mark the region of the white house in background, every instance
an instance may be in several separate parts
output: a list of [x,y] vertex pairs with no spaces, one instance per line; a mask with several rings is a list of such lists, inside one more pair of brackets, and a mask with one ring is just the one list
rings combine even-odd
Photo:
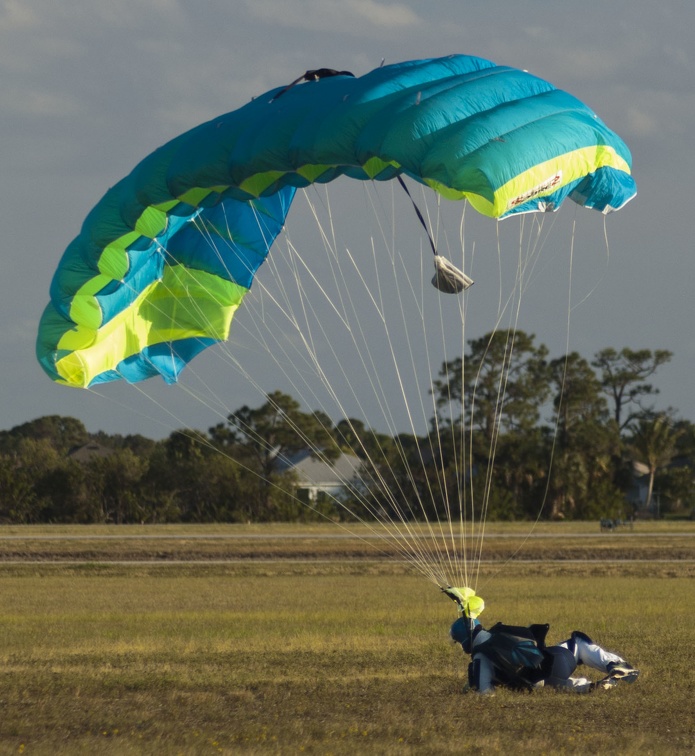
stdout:
[[343,453],[334,463],[330,464],[311,456],[312,452],[308,448],[276,462],[276,470],[280,472],[292,471],[298,478],[297,491],[306,491],[309,502],[316,502],[319,493],[324,493],[329,496],[339,499],[345,498],[349,494],[351,489],[363,490],[365,485],[360,473],[362,462],[359,458],[353,455]]
[[645,511],[649,485],[649,467],[641,462],[632,461],[632,475],[630,488],[627,494],[627,500],[632,506],[635,512]]
[[104,446],[95,441],[91,441],[80,446],[71,448],[68,453],[68,457],[80,463],[86,463],[96,458],[102,458],[107,457],[113,454],[115,450],[112,448]]

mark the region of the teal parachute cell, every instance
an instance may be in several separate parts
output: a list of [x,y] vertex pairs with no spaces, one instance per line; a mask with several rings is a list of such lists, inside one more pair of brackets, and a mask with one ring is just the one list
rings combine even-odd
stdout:
[[636,193],[628,147],[584,103],[531,74],[474,57],[460,55],[384,66],[358,78],[344,72],[268,92],[238,109],[196,127],[150,154],[102,198],[87,217],[79,235],[66,249],[52,282],[50,300],[39,327],[36,355],[52,380],[79,388],[118,379],[137,381],[159,374],[167,381],[174,382],[187,362],[204,348],[227,338],[233,317],[284,224],[296,189],[346,176],[362,180],[388,180],[403,174],[453,200],[467,199],[480,213],[498,219],[515,213],[556,210],[566,198],[604,213],[621,208]]

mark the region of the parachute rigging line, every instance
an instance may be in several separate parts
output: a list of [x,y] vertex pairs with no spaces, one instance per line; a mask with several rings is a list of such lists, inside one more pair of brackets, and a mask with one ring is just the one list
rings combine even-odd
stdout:
[[[96,204],[57,267],[37,338],[37,358],[52,381],[85,389],[120,379],[133,384],[157,375],[173,384],[204,349],[219,344],[219,355],[241,372],[247,384],[263,393],[262,381],[297,373],[290,382],[303,403],[341,410],[360,456],[372,470],[375,493],[356,499],[364,520],[379,519],[386,536],[403,544],[420,570],[441,586],[468,585],[479,578],[467,573],[468,531],[476,539],[471,559],[479,572],[485,524],[493,487],[492,469],[504,420],[521,301],[542,247],[541,223],[520,223],[515,281],[507,297],[502,272],[514,274],[514,260],[502,260],[497,223],[500,294],[494,334],[505,316],[511,321],[495,385],[482,397],[496,413],[483,467],[473,464],[474,419],[481,375],[465,381],[464,297],[456,299],[461,321],[461,364],[456,369],[461,390],[433,400],[434,420],[422,397],[435,388],[435,344],[428,331],[429,308],[439,306],[441,341],[436,346],[448,367],[447,340],[458,335],[441,296],[428,303],[421,264],[419,283],[408,277],[413,268],[396,250],[394,222],[391,241],[378,220],[385,250],[373,238],[362,249],[338,250],[332,215],[321,232],[324,260],[289,240],[286,254],[271,251],[283,230],[297,191],[345,177],[373,186],[396,178],[411,201],[434,256],[434,286],[444,293],[460,293],[473,281],[437,251],[433,232],[402,178],[406,176],[446,200],[458,200],[491,219],[557,210],[566,199],[604,214],[620,208],[636,194],[629,149],[583,102],[528,73],[468,55],[381,66],[359,78],[347,71],[318,68],[180,136],[150,154]],[[375,428],[373,410],[387,427],[394,447],[364,441],[348,410],[352,407]],[[254,377],[252,350],[236,336],[252,335],[278,368]],[[448,412],[452,435],[445,440],[436,412]],[[334,343],[332,328],[344,332],[350,356]],[[210,405],[224,417],[225,403],[216,396]],[[479,503],[481,527],[475,535],[474,520]],[[365,290],[366,303],[355,297],[358,285]],[[348,369],[364,373],[352,383]],[[460,541],[453,525],[458,513]]]

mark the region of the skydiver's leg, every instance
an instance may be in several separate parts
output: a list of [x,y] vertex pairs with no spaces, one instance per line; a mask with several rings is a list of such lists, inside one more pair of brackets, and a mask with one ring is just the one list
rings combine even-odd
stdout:
[[611,652],[607,651],[593,642],[591,638],[579,631],[573,631],[571,638],[559,645],[569,650],[574,656],[576,662],[585,664],[590,667],[605,673],[609,672],[611,667],[617,664],[624,663],[624,659],[618,655]]
[[593,683],[588,678],[582,677],[569,677],[561,684],[557,684],[553,687],[566,689],[578,693],[589,693],[593,688]]
[[577,663],[582,663],[605,674],[605,677],[589,687],[595,687],[609,689],[619,682],[633,683],[638,677],[640,673],[620,656],[614,653],[607,651],[593,642],[589,637],[579,631],[574,631],[571,638],[559,645],[572,652]]
[[576,678],[571,676],[577,667],[577,660],[571,650],[566,645],[559,645],[546,648],[547,654],[552,658],[552,662],[548,676],[545,679],[545,684],[557,688],[570,689],[576,692],[584,692],[590,690],[591,686],[591,681],[583,677]]

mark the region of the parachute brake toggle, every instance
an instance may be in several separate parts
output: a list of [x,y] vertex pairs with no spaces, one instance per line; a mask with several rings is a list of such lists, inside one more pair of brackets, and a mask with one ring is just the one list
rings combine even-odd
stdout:
[[474,281],[444,257],[440,255],[434,255],[435,274],[431,281],[433,286],[443,293],[447,293],[456,294],[470,287]]
[[476,595],[473,589],[466,587],[460,588],[449,586],[445,588],[441,588],[441,591],[457,603],[460,616],[465,616],[471,619],[476,619],[481,614],[485,607],[484,600],[480,597]]

